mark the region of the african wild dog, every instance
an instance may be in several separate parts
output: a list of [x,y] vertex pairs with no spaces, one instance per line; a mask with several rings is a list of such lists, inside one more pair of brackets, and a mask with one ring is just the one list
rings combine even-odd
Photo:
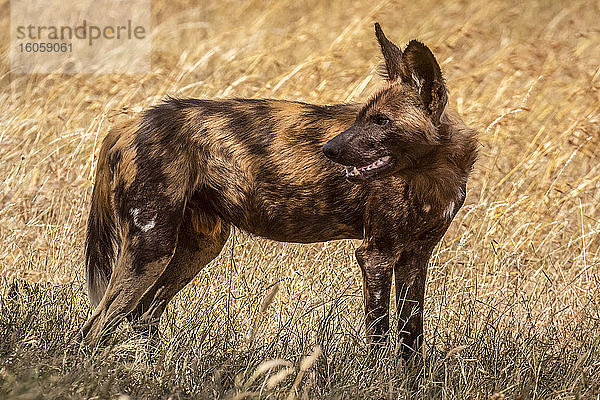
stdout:
[[419,348],[422,340],[422,313],[427,264],[433,250],[464,201],[467,179],[476,158],[475,131],[466,127],[458,117],[446,111],[447,92],[438,63],[427,46],[412,40],[403,52],[388,40],[377,23],[374,27],[384,58],[388,84],[364,105],[321,106],[289,101],[237,99],[225,100],[170,99],[108,133],[100,152],[86,240],[87,281],[89,296],[95,309],[81,333],[93,342],[122,315],[155,326],[169,301],[210,261],[220,253],[232,225],[256,235],[280,241],[306,243],[346,238],[364,239],[355,254],[363,275],[367,336],[373,342],[385,337],[389,324],[389,304],[392,275],[395,275],[401,339],[407,350]]

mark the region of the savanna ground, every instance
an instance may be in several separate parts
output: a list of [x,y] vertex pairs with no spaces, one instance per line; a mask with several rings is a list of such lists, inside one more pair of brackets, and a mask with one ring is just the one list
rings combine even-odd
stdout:
[[[114,398],[125,394],[133,398],[287,398],[431,398],[598,399],[600,388],[600,148],[600,2],[419,1],[388,2],[294,1],[290,2],[226,1],[186,4],[182,1],[152,2],[152,72],[144,75],[10,75],[8,52],[9,2],[1,1],[0,111],[0,398]],[[450,103],[480,134],[480,158],[470,181],[467,200],[431,260],[426,297],[426,363],[422,366],[405,366],[398,357],[395,339],[375,359],[364,344],[360,272],[352,254],[357,242],[343,241],[311,245],[279,244],[234,231],[222,253],[171,304],[161,324],[162,336],[158,345],[134,336],[125,323],[107,348],[87,349],[70,340],[90,312],[84,287],[82,245],[99,141],[111,125],[170,95],[182,97],[272,97],[322,103],[363,101],[383,83],[375,71],[381,59],[373,33],[374,21],[380,21],[388,36],[401,45],[416,37],[432,47],[445,74],[450,91]]]

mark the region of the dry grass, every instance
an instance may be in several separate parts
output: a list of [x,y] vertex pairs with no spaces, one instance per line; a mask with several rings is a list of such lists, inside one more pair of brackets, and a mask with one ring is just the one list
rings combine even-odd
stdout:
[[[0,38],[0,182],[0,291],[0,398],[110,398],[122,393],[133,397],[268,398],[326,398],[600,398],[600,290],[599,286],[600,174],[600,5],[596,2],[442,2],[427,0],[420,2],[214,1],[187,7],[182,0],[153,2],[153,73],[145,75],[9,75],[8,32]],[[366,351],[362,326],[361,279],[352,253],[356,243],[345,241],[304,246],[274,243],[235,231],[222,253],[177,297],[164,317],[160,344],[133,337],[124,325],[111,347],[90,352],[68,343],[73,331],[83,324],[89,309],[83,287],[82,244],[98,144],[110,125],[168,95],[198,97],[273,97],[323,103],[365,100],[381,83],[374,70],[380,60],[371,25],[379,20],[389,37],[401,44],[418,37],[432,48],[443,68],[451,91],[450,100],[467,122],[481,131],[481,156],[471,181],[467,201],[432,259],[426,297],[427,362],[423,368],[406,367],[397,359],[395,342],[376,359]],[[8,27],[9,4],[0,0],[1,26]]]

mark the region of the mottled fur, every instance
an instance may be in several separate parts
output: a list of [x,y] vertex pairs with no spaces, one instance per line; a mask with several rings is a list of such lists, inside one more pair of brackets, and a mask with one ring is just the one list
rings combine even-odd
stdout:
[[[219,254],[232,225],[251,233],[279,241],[307,243],[346,238],[364,239],[355,253],[363,274],[368,335],[371,340],[384,338],[389,326],[388,314],[391,280],[395,273],[402,336],[407,349],[419,347],[422,334],[422,310],[427,260],[464,201],[467,179],[476,157],[475,132],[445,110],[445,87],[437,63],[427,48],[418,42],[411,42],[404,53],[385,38],[377,24],[376,31],[386,63],[389,84],[364,105],[321,106],[289,101],[237,99],[221,100],[170,99],[109,132],[101,148],[87,232],[86,253],[88,292],[95,310],[83,328],[83,334],[93,341],[121,316],[156,324],[169,300],[194,277],[201,268]],[[386,165],[347,178],[340,164],[359,167],[373,162],[383,155],[388,156]]]

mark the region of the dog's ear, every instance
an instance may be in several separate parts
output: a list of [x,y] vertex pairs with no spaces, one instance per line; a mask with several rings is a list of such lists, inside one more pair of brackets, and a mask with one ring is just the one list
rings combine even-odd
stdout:
[[375,23],[375,33],[381,48],[385,63],[385,69],[379,72],[386,78],[391,81],[401,78],[402,74],[402,51],[393,43],[387,39],[382,30],[379,23]]
[[430,113],[435,124],[439,123],[440,117],[446,107],[447,101],[447,91],[441,70],[433,54],[427,46],[413,39],[404,51],[402,58],[402,78],[403,82],[410,84],[419,92],[425,106]]

